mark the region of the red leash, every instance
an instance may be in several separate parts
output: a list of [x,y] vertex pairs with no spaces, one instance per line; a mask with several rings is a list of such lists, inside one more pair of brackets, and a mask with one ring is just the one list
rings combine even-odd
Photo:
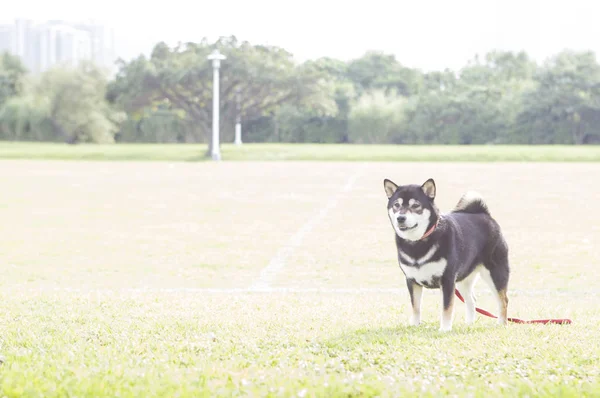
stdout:
[[[523,320],[516,318],[508,318],[508,322],[523,324],[531,324],[535,323],[546,324],[550,323],[557,324],[570,324],[573,322],[569,319],[554,319],[532,320]],[[476,307],[476,311],[486,316],[493,318],[497,318],[498,317],[485,310]],[[464,300],[458,289],[455,289],[455,294],[464,304]]]

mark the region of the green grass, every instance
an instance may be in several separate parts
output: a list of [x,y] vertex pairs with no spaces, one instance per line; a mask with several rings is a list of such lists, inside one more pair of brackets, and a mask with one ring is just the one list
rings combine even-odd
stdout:
[[[245,144],[240,147],[225,143],[222,147],[222,159],[232,161],[259,161],[286,160],[309,161],[419,161],[435,162],[478,161],[482,162],[505,161],[524,161],[541,162],[562,161],[595,162],[600,161],[600,146],[440,146],[358,145],[322,144]],[[207,145],[195,144],[128,144],[106,145],[81,145],[71,146],[64,144],[36,143],[12,143],[2,142],[0,146],[0,159],[47,159],[70,160],[143,160],[166,161],[203,161]]]
[[[472,327],[464,326],[463,307],[457,307],[454,331],[447,333],[437,332],[437,308],[432,298],[425,297],[425,323],[416,328],[406,326],[407,298],[380,294],[356,295],[265,295],[259,294],[225,295],[143,293],[135,295],[109,294],[64,294],[28,295],[2,293],[0,307],[5,321],[0,324],[2,350],[6,361],[0,369],[1,396],[14,397],[92,396],[97,397],[158,397],[269,396],[273,397],[424,396],[503,396],[570,397],[595,396],[600,390],[599,342],[600,313],[585,306],[585,299],[573,299],[568,305],[578,305],[580,309],[571,313],[576,323],[569,326],[511,325],[499,328],[492,320],[480,317]],[[560,300],[521,297],[522,311],[532,316],[542,315],[538,308],[545,305],[557,312],[566,311]]]
[[[600,211],[598,202],[588,200],[600,196],[600,163],[422,164],[307,162],[270,163],[252,162],[195,163],[129,162],[71,162],[3,160],[0,169],[0,270],[0,397],[382,397],[403,396],[516,397],[596,397],[600,388],[600,275],[596,265],[600,263]],[[448,211],[466,189],[477,189],[486,199],[510,246],[509,316],[526,319],[572,318],[572,325],[516,325],[498,327],[492,319],[478,315],[474,326],[465,326],[464,305],[456,300],[453,332],[439,333],[440,292],[426,290],[423,301],[423,324],[417,328],[407,327],[410,310],[403,276],[397,264],[382,182],[385,176],[401,182],[420,182],[432,175],[437,181],[439,207]],[[317,293],[271,293],[239,291],[250,286],[281,248],[287,248],[284,267],[272,278],[272,287],[327,289]],[[479,307],[495,312],[494,303],[483,280],[475,285]],[[573,228],[555,215],[568,202],[570,220],[586,220]],[[372,291],[343,293],[332,289],[364,289]],[[385,294],[376,289],[400,289]],[[306,231],[300,240],[297,231]]]

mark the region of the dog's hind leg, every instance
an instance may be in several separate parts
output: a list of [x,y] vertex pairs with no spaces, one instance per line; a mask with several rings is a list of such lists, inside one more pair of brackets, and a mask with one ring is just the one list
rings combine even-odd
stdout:
[[498,323],[506,326],[508,317],[507,314],[508,303],[507,288],[509,276],[509,267],[507,259],[497,259],[498,262],[491,264],[483,264],[485,265],[480,272],[482,278],[489,286],[497,302],[498,308]]
[[477,267],[471,274],[461,281],[457,283],[457,287],[459,291],[463,297],[465,301],[465,316],[467,324],[471,324],[474,322],[476,313],[476,301],[474,293],[474,287],[478,279],[479,275],[479,270]]

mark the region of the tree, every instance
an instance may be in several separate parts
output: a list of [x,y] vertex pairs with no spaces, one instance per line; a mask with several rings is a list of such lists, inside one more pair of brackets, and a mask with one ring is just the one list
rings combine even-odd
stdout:
[[304,104],[289,104],[282,107],[276,114],[277,129],[276,141],[299,142],[339,143],[348,142],[348,120],[352,101],[356,100],[356,95],[353,84],[347,76],[347,64],[342,61],[330,58],[322,58],[307,61],[300,67],[314,69],[314,74],[321,77],[321,90],[317,90],[318,95],[310,97]]
[[407,136],[420,143],[471,144],[506,143],[512,139],[516,117],[519,111],[522,95],[532,84],[532,78],[536,65],[523,53],[501,52],[492,52],[485,55],[481,61],[477,56],[456,74],[450,71],[428,73],[424,77],[423,89],[418,96],[412,98],[406,108],[407,116]]
[[355,143],[368,143],[383,144],[392,142],[399,143],[405,143],[404,130],[404,107],[407,101],[405,97],[392,93],[386,94],[384,90],[375,90],[367,94],[362,95],[352,108],[349,120],[349,141]]
[[0,56],[0,108],[10,98],[21,94],[23,90],[23,80],[27,72],[25,67],[18,56],[14,56],[7,52],[3,52]]
[[600,67],[596,60],[595,54],[591,52],[582,52],[564,51],[546,62],[535,77],[536,87],[525,94],[523,100],[523,109],[518,118],[519,130],[525,143],[564,143],[583,144],[593,136],[600,137]]
[[1,113],[3,135],[7,138],[11,137],[16,139],[26,137],[44,140],[63,140],[70,143],[81,142],[112,143],[119,124],[125,119],[123,114],[114,110],[104,99],[107,82],[106,76],[100,69],[89,63],[83,63],[76,68],[56,67],[45,72],[36,79],[32,79],[22,95],[11,98],[4,107]]
[[280,48],[265,46],[254,46],[247,42],[238,42],[235,37],[221,38],[211,45],[205,39],[199,43],[188,43],[171,48],[162,42],[155,47],[150,58],[140,57],[128,64],[122,64],[116,79],[109,92],[109,100],[121,103],[129,113],[159,103],[166,104],[170,109],[183,111],[185,117],[198,126],[196,141],[205,140],[209,142],[208,155],[210,151],[211,139],[210,128],[212,120],[212,67],[206,56],[215,48],[219,49],[227,58],[222,64],[220,85],[221,109],[221,125],[226,136],[233,136],[233,125],[236,109],[236,91],[242,93],[241,113],[246,118],[255,118],[275,112],[280,106],[292,104],[324,110],[332,105],[327,101],[328,84],[316,68],[294,64],[291,54]]
[[235,121],[241,118],[245,142],[369,142],[411,144],[583,144],[600,142],[600,68],[593,53],[564,51],[539,66],[524,52],[494,51],[475,57],[459,70],[443,70],[424,73],[401,64],[394,55],[372,50],[349,62],[326,57],[297,64],[290,53],[279,47],[254,45],[231,36],[211,42],[181,43],[173,47],[158,42],[149,57],[141,56],[129,62],[120,61],[118,75],[107,85],[106,75],[88,63],[76,68],[57,67],[39,76],[28,74],[19,59],[6,53],[0,56],[0,139],[105,142],[121,141],[166,142],[209,142],[207,154],[211,153],[212,93],[213,70],[207,55],[216,48],[228,58],[221,64],[220,90],[221,141],[233,141]]
[[114,110],[105,100],[107,78],[103,71],[90,63],[83,63],[75,68],[53,68],[44,73],[36,87],[35,94],[48,101],[48,117],[56,130],[62,132],[68,142],[85,142],[108,143],[114,142],[114,137],[118,129],[118,125],[124,118],[123,114]]
[[394,55],[385,54],[381,52],[369,51],[360,58],[351,61],[347,68],[347,76],[355,85],[360,94],[371,90],[382,89],[387,92],[393,91],[399,94],[407,97],[418,93],[422,84],[422,77],[421,73],[413,69],[407,68],[398,63]]

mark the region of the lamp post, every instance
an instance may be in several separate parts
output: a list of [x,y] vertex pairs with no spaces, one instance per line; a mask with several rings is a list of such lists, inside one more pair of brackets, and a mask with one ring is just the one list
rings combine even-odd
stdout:
[[235,133],[235,137],[234,144],[238,146],[242,144],[241,131],[241,89],[239,86],[236,90],[236,118]]
[[219,138],[219,112],[220,108],[219,93],[219,75],[220,61],[227,58],[219,52],[216,48],[207,58],[212,61],[213,71],[213,110],[212,133],[212,143],[211,154],[212,160],[221,160]]

